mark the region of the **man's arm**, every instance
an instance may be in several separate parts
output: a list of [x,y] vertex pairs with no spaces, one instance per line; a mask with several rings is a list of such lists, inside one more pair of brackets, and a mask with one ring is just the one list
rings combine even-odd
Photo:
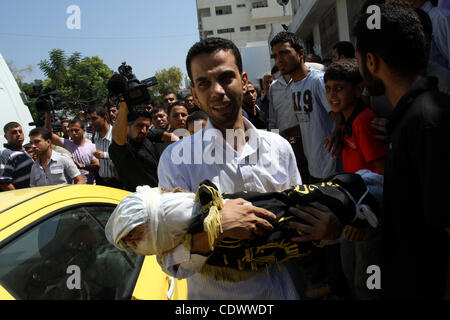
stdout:
[[74,184],[86,184],[86,182],[83,176],[81,174],[79,175],[74,178],[73,177]]
[[0,191],[8,191],[15,190],[14,185],[11,183],[0,183]]
[[127,142],[127,135],[128,121],[127,116],[128,110],[127,106],[125,102],[121,102],[120,104],[120,108],[115,122],[112,131],[112,138],[115,143],[119,146],[124,146]]
[[52,132],[52,142],[53,144],[58,146],[63,147],[63,138],[59,137],[58,135],[54,134],[52,130],[51,117],[50,111],[46,111],[45,114],[45,127]]

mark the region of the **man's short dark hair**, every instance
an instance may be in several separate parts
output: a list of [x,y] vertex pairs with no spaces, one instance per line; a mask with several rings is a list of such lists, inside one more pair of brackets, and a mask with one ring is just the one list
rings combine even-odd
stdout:
[[174,94],[176,98],[177,97],[176,93],[172,91],[168,91],[170,92],[165,92],[167,93],[163,94],[163,97],[169,95],[173,94],[173,96]]
[[175,102],[169,106],[167,112],[168,116],[170,115],[171,111],[174,107],[182,107],[186,109],[187,111],[187,108],[182,102],[178,101],[176,102]]
[[296,34],[289,32],[285,31],[281,31],[283,32],[279,32],[271,41],[270,44],[271,48],[280,43],[284,43],[288,42],[295,51],[298,52],[304,48],[303,44]]
[[95,112],[98,116],[103,118],[108,116],[107,109],[101,106],[90,106],[87,111],[88,114],[91,114]]
[[342,59],[329,65],[325,72],[324,76],[324,80],[325,84],[328,80],[340,80],[347,81],[355,85],[359,84],[364,81],[361,75],[359,69],[358,61],[355,59]]
[[10,122],[6,124],[3,129],[4,130],[4,134],[6,134],[10,129],[15,128],[21,126],[18,122]]
[[36,127],[30,131],[29,136],[30,137],[38,135],[41,135],[44,140],[51,140],[52,138],[52,132],[48,129],[44,127]]
[[70,126],[74,124],[79,124],[80,128],[84,130],[85,128],[85,121],[78,117],[76,117],[69,122],[69,126]]
[[333,46],[333,49],[337,49],[336,50],[339,56],[343,55],[344,57],[348,59],[355,58],[355,48],[353,44],[351,42],[347,41],[340,41]]
[[186,129],[188,124],[195,121],[202,120],[208,121],[209,117],[208,116],[204,111],[200,110],[198,110],[189,115],[186,120]]
[[235,61],[239,71],[242,75],[243,69],[242,58],[238,48],[233,42],[227,39],[219,38],[215,37],[211,37],[200,41],[194,44],[190,49],[187,55],[186,62],[186,67],[188,75],[192,83],[194,79],[192,78],[191,63],[193,58],[201,54],[209,54],[214,52],[218,50],[231,50],[235,58]]
[[150,116],[153,117],[153,115],[157,113],[162,111],[167,114],[167,112],[166,112],[164,107],[160,106],[156,106],[158,107],[154,107],[150,112]]
[[149,119],[151,122],[152,117],[149,111],[138,109],[129,113],[127,119],[128,117],[128,125],[132,125],[137,119],[142,117],[145,118]]
[[427,63],[426,41],[422,25],[415,10],[410,4],[399,1],[395,1],[388,4],[379,5],[381,13],[381,28],[377,28],[369,29],[367,23],[372,14],[364,13],[360,15],[354,28],[353,32],[357,40],[357,49],[361,53],[363,65],[365,63],[366,54],[371,53],[382,58],[393,72],[403,77],[415,77],[425,70]]

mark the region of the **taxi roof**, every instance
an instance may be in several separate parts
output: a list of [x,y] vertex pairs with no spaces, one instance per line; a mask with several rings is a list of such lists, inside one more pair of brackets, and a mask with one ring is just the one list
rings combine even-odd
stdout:
[[14,216],[13,220],[19,220],[40,209],[58,202],[75,199],[90,198],[95,198],[99,200],[104,199],[113,200],[117,203],[130,193],[128,191],[101,186],[91,185],[84,185],[61,185],[29,188],[3,192],[0,192],[0,230],[11,222],[12,215]]

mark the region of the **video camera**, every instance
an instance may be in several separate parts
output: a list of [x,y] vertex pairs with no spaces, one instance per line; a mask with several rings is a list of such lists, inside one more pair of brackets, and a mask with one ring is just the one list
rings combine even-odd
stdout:
[[149,103],[150,97],[147,88],[156,85],[158,82],[156,77],[151,77],[141,81],[138,80],[132,71],[132,67],[123,62],[119,68],[118,67],[119,74],[114,74],[107,84],[110,97],[118,97],[122,95],[130,111],[132,111],[136,106]]
[[62,129],[61,124],[55,121],[55,110],[61,110],[61,100],[59,96],[59,92],[50,88],[43,89],[43,84],[33,85],[33,91],[30,95],[30,98],[37,98],[35,105],[38,112],[38,120],[33,122],[29,123],[30,126],[44,126],[44,115],[46,111],[51,111],[52,125],[54,132],[60,132]]
[[60,104],[61,100],[59,96],[59,92],[50,88],[43,89],[42,84],[38,84],[33,86],[33,91],[30,95],[31,98],[37,98],[36,107],[38,112],[43,112],[56,110],[60,110]]

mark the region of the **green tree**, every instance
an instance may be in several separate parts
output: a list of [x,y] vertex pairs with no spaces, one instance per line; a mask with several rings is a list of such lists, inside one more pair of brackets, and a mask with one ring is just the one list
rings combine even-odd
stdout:
[[71,111],[77,113],[79,110],[84,109],[90,105],[105,103],[107,96],[107,83],[113,74],[113,72],[98,56],[82,58],[81,52],[75,52],[71,55],[67,57],[63,49],[52,49],[49,53],[49,59],[40,61],[39,67],[48,78],[44,82],[44,88],[51,88],[59,91],[62,103],[62,107],[67,111]]
[[150,94],[153,97],[160,96],[165,94],[169,92],[175,92],[175,93],[179,92],[183,79],[183,75],[180,68],[174,66],[168,69],[164,69],[157,71],[155,75],[158,81],[158,83],[156,86],[149,88]]

